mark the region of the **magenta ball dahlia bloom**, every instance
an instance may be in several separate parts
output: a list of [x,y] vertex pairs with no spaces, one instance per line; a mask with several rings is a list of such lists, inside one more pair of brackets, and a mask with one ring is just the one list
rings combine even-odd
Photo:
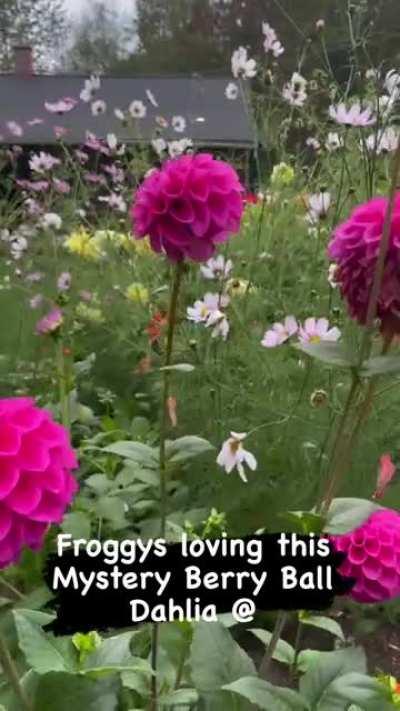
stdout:
[[53,421],[50,413],[37,407],[31,397],[0,399],[0,569],[17,561],[25,545],[36,551],[41,547],[43,539],[49,524],[61,522],[65,511],[78,487],[77,482],[70,472],[78,466],[76,458],[70,444],[66,429]]
[[362,525],[350,532],[342,535],[330,536],[333,548],[346,554],[346,560],[339,566],[338,571],[342,576],[356,579],[355,585],[348,594],[355,600],[362,603],[379,603],[400,596],[400,513],[387,509],[381,509],[374,512]]
[[[342,295],[347,301],[351,316],[361,324],[365,324],[371,287],[373,280],[388,203],[387,198],[378,197],[356,208],[347,220],[336,228],[328,248],[329,257],[338,265],[334,280],[339,284]],[[381,332],[389,336],[400,332],[400,193],[398,193],[395,200],[390,233],[389,248],[387,253],[384,273],[377,306],[377,315],[381,322]]]
[[228,239],[230,235],[239,231],[243,207],[243,190],[238,175],[230,165],[222,161],[214,159],[211,154],[187,155],[168,161],[159,169],[153,170],[138,189],[132,208],[133,229],[135,238],[142,238],[148,235],[153,250],[157,252],[165,252],[170,260],[179,261],[188,258],[197,261],[206,261],[213,255],[216,245]]

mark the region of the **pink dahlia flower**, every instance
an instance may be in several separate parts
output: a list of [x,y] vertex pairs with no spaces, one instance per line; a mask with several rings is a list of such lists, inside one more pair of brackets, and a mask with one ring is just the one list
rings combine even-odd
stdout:
[[383,509],[375,512],[359,527],[348,533],[330,537],[335,550],[346,553],[346,559],[337,570],[345,577],[355,578],[356,583],[348,594],[355,600],[362,603],[376,603],[385,601],[400,595],[400,514],[394,510]]
[[179,158],[167,161],[162,167],[151,172],[137,191],[132,210],[133,228],[135,237],[142,238],[149,234],[152,249],[157,252],[165,252],[170,260],[177,261],[187,258],[197,261],[206,261],[214,254],[216,244],[227,240],[230,235],[239,231],[243,209],[242,188],[237,174],[233,168],[225,162],[216,160],[210,154],[183,155]]
[[[342,295],[347,301],[351,316],[364,325],[366,320],[370,291],[372,286],[388,202],[387,198],[379,197],[357,207],[346,221],[337,227],[329,244],[328,253],[332,260],[338,265],[334,278],[340,287]],[[400,193],[398,193],[395,201],[390,233],[390,238],[384,273],[377,306],[377,315],[381,322],[381,331],[386,334],[400,333]]]
[[37,407],[31,397],[0,399],[0,569],[17,561],[25,545],[36,551],[40,549],[48,524],[61,522],[65,511],[78,487],[76,481],[71,472],[77,465],[77,460],[69,442],[67,431],[60,425],[54,422],[48,412]]

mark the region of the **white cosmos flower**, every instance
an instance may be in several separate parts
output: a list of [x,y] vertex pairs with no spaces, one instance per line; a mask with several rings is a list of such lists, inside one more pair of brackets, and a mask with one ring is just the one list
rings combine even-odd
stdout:
[[316,138],[312,137],[308,137],[306,140],[306,145],[316,151],[317,151],[321,148],[321,144],[320,143]]
[[239,89],[238,85],[232,82],[230,82],[226,87],[225,91],[225,95],[227,99],[231,100],[235,100],[238,98],[239,94]]
[[219,255],[215,258],[210,258],[206,263],[200,267],[200,271],[204,278],[209,279],[214,279],[227,278],[232,270],[233,264],[231,259],[225,260],[225,257],[223,255]]
[[284,48],[278,39],[275,30],[266,22],[262,22],[262,30],[265,38],[264,43],[264,49],[266,53],[271,52],[276,59],[278,57],[285,51]]
[[228,475],[236,467],[240,477],[245,483],[247,480],[244,465],[246,465],[254,472],[257,467],[257,461],[253,454],[243,447],[243,443],[248,433],[237,433],[232,431],[229,438],[224,442],[216,460],[218,465],[224,468]]
[[342,137],[338,133],[334,132],[329,132],[325,144],[325,146],[328,152],[333,152],[343,147],[344,145],[344,141]]
[[53,228],[60,231],[62,224],[62,219],[58,214],[54,213],[47,213],[43,215],[42,223],[43,227],[49,229]]
[[21,236],[22,237],[18,237],[12,241],[10,249],[11,255],[15,260],[19,260],[23,255],[23,253],[27,250],[28,246],[28,242],[26,238]]
[[331,263],[329,266],[328,271],[328,282],[332,288],[337,288],[339,284],[336,280],[337,271],[339,266],[335,263]]
[[139,100],[135,100],[130,103],[128,110],[131,116],[136,119],[141,119],[145,117],[147,113],[147,109],[143,101]]
[[231,61],[232,73],[236,79],[240,77],[244,79],[251,78],[255,77],[257,73],[257,65],[255,59],[248,59],[247,49],[242,46],[233,52]]
[[113,133],[109,133],[108,135],[107,133],[107,143],[108,147],[112,150],[115,150],[117,146],[118,142],[117,136]]
[[319,222],[319,220],[324,219],[326,216],[331,203],[331,197],[330,192],[322,191],[316,194],[310,195],[308,199],[309,211],[307,216],[308,220],[311,224],[315,224]]
[[114,114],[117,119],[121,121],[125,121],[125,113],[119,108],[115,108],[114,110]]
[[212,327],[212,339],[221,336],[225,341],[227,338],[230,330],[230,326],[225,314],[221,311],[217,309],[210,312],[210,313],[205,322],[205,327]]
[[214,293],[206,293],[202,300],[196,300],[193,307],[187,307],[187,319],[193,321],[196,323],[206,323],[212,313],[216,312],[220,313],[221,309],[226,307],[229,303],[230,299],[227,295],[222,295]]
[[[371,152],[376,152],[377,154],[393,152],[397,149],[399,141],[399,132],[392,127],[388,127],[377,134],[370,135],[366,140],[366,148]],[[360,144],[360,148],[363,149],[363,144],[361,140]]]
[[307,99],[307,94],[306,90],[307,86],[307,82],[304,77],[297,72],[294,72],[289,82],[284,85],[282,92],[283,97],[290,105],[295,106],[302,107]]
[[103,115],[106,111],[107,107],[105,100],[98,100],[94,101],[91,106],[91,111],[93,116]]
[[395,69],[391,69],[386,75],[384,84],[386,90],[390,96],[394,94],[398,96],[400,89],[400,74]]
[[153,139],[151,143],[153,148],[159,157],[161,157],[163,153],[167,150],[167,142],[162,138],[156,138],[158,139]]
[[193,143],[191,139],[183,138],[184,139],[173,141],[168,142],[168,150],[170,157],[174,158],[179,156],[186,152],[188,149],[193,147]]
[[175,131],[179,133],[183,133],[185,131],[186,125],[186,119],[182,116],[173,116],[171,123],[172,126]]
[[146,95],[150,103],[156,108],[159,106],[156,100],[154,95],[151,90],[147,89],[146,90]]

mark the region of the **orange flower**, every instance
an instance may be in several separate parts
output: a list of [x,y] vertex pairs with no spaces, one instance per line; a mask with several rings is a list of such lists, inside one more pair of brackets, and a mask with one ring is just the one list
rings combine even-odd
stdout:
[[167,325],[168,321],[167,313],[159,311],[154,314],[146,329],[147,335],[148,333],[150,343],[152,344],[158,341],[161,337],[163,328]]

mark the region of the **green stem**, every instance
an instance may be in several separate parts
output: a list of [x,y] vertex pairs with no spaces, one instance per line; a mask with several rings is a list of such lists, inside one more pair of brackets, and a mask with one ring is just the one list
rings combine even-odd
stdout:
[[301,637],[302,639],[303,625],[299,616],[298,618],[298,623],[294,647],[294,655],[293,662],[290,669],[290,674],[293,681],[296,675],[297,663],[300,649]]
[[[167,512],[167,482],[166,459],[166,439],[168,423],[168,412],[167,408],[170,389],[170,370],[167,369],[163,371],[163,387],[161,407],[159,455],[160,489],[160,537],[164,539],[166,534]],[[177,262],[174,278],[172,285],[168,315],[168,324],[166,340],[166,349],[164,367],[168,368],[171,364],[177,315],[178,300],[183,274],[183,262]],[[157,672],[159,637],[158,623],[152,625],[151,661],[153,672],[151,687],[150,711],[157,711],[158,705]]]
[[10,654],[8,647],[2,635],[0,635],[0,663],[4,674],[8,680],[16,696],[21,704],[21,711],[33,711],[33,708],[21,684],[18,672]]
[[262,659],[259,669],[259,674],[265,676],[267,675],[273,656],[280,638],[289,616],[287,612],[283,611],[279,611],[276,620],[274,628],[270,642]]
[[65,362],[63,348],[63,340],[61,336],[58,336],[56,344],[57,352],[57,373],[59,388],[59,397],[62,423],[66,429],[70,429],[70,423],[69,400],[67,389],[67,384],[65,368]]

